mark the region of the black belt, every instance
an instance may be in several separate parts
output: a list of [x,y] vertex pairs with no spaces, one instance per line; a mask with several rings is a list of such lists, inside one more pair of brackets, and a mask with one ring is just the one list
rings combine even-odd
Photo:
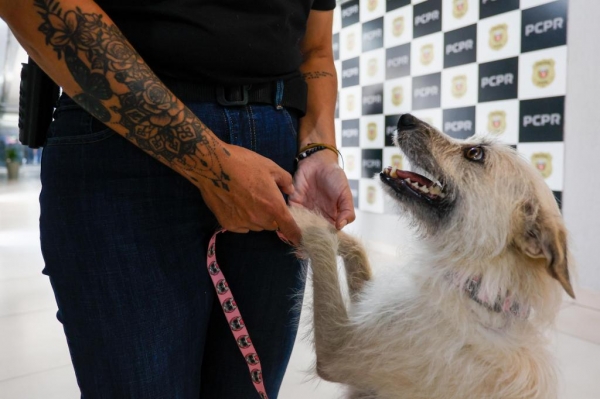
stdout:
[[291,107],[300,112],[302,117],[306,113],[307,90],[307,85],[303,78],[299,77],[282,82],[282,88],[283,92],[280,99],[277,98],[277,82],[273,82],[257,84],[232,86],[193,83],[163,79],[164,84],[183,102],[215,102],[225,106],[240,106],[255,103],[271,104],[275,106]]

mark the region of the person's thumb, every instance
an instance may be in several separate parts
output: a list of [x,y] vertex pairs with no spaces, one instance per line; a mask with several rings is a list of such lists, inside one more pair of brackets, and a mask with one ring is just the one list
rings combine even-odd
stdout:
[[338,202],[338,213],[335,224],[337,229],[340,230],[348,224],[352,223],[355,219],[355,214],[353,201],[351,192],[347,192],[343,194]]

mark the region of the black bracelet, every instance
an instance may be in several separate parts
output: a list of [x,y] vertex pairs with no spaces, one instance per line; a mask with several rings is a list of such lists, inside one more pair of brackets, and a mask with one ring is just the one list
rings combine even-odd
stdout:
[[295,159],[296,163],[297,163],[311,155],[319,151],[326,149],[328,149],[328,147],[324,146],[314,146],[298,154]]

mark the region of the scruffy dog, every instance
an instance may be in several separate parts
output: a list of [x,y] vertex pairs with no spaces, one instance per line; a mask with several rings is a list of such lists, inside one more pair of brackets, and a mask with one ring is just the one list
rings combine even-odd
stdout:
[[[410,221],[419,240],[407,255],[401,255],[397,265],[373,277],[363,246],[355,238],[336,230],[321,217],[301,209],[292,209],[304,234],[300,249],[312,262],[314,295],[314,338],[318,375],[326,380],[348,385],[348,398],[407,399],[556,399],[557,381],[552,357],[547,350],[545,332],[555,319],[561,300],[561,286],[569,295],[574,296],[569,277],[566,231],[553,195],[537,171],[509,147],[480,138],[464,141],[452,139],[407,113],[398,122],[397,144],[410,162],[412,171],[387,168],[379,175],[383,185]],[[350,308],[345,305],[338,278],[336,257],[339,253],[344,261],[351,300]]]

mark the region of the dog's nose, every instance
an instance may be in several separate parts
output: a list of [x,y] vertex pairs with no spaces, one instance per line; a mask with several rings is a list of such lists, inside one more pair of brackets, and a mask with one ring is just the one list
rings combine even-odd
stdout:
[[398,130],[401,130],[409,128],[413,128],[416,126],[417,120],[415,117],[410,114],[402,114],[398,122]]

